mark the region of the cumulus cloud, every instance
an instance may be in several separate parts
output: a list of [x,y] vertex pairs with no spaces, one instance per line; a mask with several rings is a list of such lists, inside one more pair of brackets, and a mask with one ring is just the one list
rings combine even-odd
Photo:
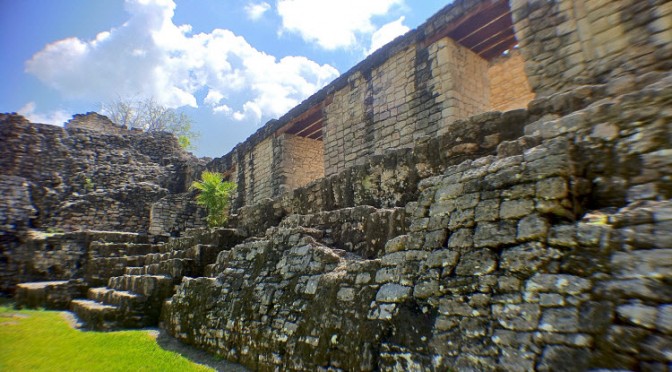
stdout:
[[64,125],[64,123],[72,118],[72,114],[69,113],[63,110],[58,110],[52,111],[45,113],[40,113],[36,112],[36,103],[31,101],[26,104],[18,110],[18,113],[24,116],[31,122],[35,123],[50,124],[62,126]]
[[250,3],[244,7],[249,19],[253,20],[257,20],[261,18],[266,11],[270,10],[271,6],[266,2],[259,3]]
[[[197,107],[201,103],[211,107],[213,111],[231,115],[235,118],[257,120],[266,116],[279,116],[339,75],[338,71],[330,65],[322,65],[303,57],[286,57],[279,60],[254,48],[243,38],[226,29],[216,29],[209,33],[192,34],[190,25],[175,25],[172,20],[175,7],[173,0],[127,0],[125,6],[130,16],[129,20],[119,27],[100,33],[92,40],[70,38],[51,43],[26,62],[26,71],[34,75],[69,98],[86,98],[91,100],[108,101],[120,96],[153,97],[158,103],[174,108],[185,106]],[[203,102],[197,102],[196,92],[207,92]],[[235,103],[229,97],[236,97]]]
[[403,24],[405,17],[403,16],[398,19],[384,25],[379,29],[373,33],[371,40],[371,45],[368,53],[370,54],[386,44],[393,40],[397,37],[404,34],[411,29]]
[[282,31],[297,33],[306,41],[316,43],[321,47],[328,50],[340,48],[348,48],[356,45],[358,35],[369,35],[375,31],[375,27],[371,20],[375,16],[385,15],[393,6],[402,4],[404,0],[278,0],[278,14],[282,17]]

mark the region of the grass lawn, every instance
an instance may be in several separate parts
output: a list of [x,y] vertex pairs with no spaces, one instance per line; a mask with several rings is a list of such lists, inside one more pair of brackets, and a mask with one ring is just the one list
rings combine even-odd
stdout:
[[84,332],[71,328],[61,312],[26,310],[17,311],[7,306],[0,306],[0,371],[212,371],[212,369],[193,363],[176,353],[160,348],[151,334],[147,331],[93,332]]

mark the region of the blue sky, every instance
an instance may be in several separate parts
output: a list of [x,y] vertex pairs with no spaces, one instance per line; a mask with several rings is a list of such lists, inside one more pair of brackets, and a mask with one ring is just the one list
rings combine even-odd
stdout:
[[60,125],[74,114],[101,110],[101,104],[121,97],[152,98],[159,103],[190,115],[200,136],[196,143],[195,155],[215,157],[222,156],[272,118],[277,118],[360,61],[379,46],[410,29],[414,29],[451,0],[125,0],[0,0],[0,112],[19,112],[33,121]]

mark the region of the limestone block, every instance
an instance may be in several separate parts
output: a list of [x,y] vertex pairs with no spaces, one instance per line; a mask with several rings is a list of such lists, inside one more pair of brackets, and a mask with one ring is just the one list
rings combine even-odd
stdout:
[[402,302],[408,298],[411,294],[412,288],[393,283],[387,283],[380,287],[376,295],[376,302],[389,302],[393,303]]
[[470,251],[462,255],[461,256],[455,271],[457,275],[466,276],[478,276],[490,273],[496,269],[497,265],[497,259],[490,249],[480,249],[478,250]]
[[517,218],[529,215],[534,209],[534,204],[533,200],[529,199],[518,199],[516,200],[506,200],[502,201],[499,214],[501,218],[505,219],[512,218]]
[[657,249],[653,250],[644,250],[629,252],[617,252],[612,257],[611,263],[613,266],[617,277],[626,278],[669,278],[672,273],[672,249]]
[[574,295],[582,293],[592,288],[592,283],[587,279],[581,278],[576,276],[563,274],[536,274],[527,281],[526,288],[527,292],[557,293]]
[[577,332],[579,327],[579,314],[577,308],[566,307],[568,308],[550,308],[544,309],[539,325],[539,329],[543,331],[551,332],[570,333]]
[[496,321],[504,328],[515,331],[531,331],[537,329],[541,312],[539,306],[535,304],[508,304],[504,305],[496,304],[492,306],[492,313]]
[[561,257],[561,253],[555,249],[546,247],[541,243],[528,243],[521,245],[506,249],[502,253],[500,264],[500,268],[516,273],[531,274],[543,270],[544,266],[551,261]]
[[618,317],[630,323],[649,329],[654,329],[656,325],[657,312],[658,310],[656,307],[644,305],[640,303],[632,303],[619,306],[615,309]]

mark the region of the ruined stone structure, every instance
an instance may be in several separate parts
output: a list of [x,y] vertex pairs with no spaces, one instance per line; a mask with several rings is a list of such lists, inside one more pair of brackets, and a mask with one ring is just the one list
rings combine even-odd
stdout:
[[[224,172],[239,184],[230,229],[183,231],[177,222],[190,220],[182,194],[153,205],[152,214],[164,216],[149,228],[150,235],[125,236],[69,235],[36,239],[54,244],[83,246],[83,272],[56,283],[21,284],[17,292],[20,304],[46,303],[59,308],[68,302],[86,326],[97,330],[157,323],[177,338],[257,370],[569,370],[668,370],[672,364],[672,7],[665,1],[531,0],[458,0],[406,35],[390,43],[281,118],[268,123],[230,153],[207,164],[207,168]],[[0,185],[14,196],[8,219],[31,215],[30,190],[14,175]],[[181,232],[181,237],[165,237],[168,225]],[[82,286],[93,286],[81,300]],[[165,235],[156,241],[153,232]]]
[[[34,124],[15,114],[0,115],[0,186],[3,196],[0,200],[0,243],[2,247],[0,265],[0,290],[10,290],[19,280],[56,279],[69,279],[73,276],[58,268],[36,263],[45,254],[27,255],[27,251],[54,251],[51,243],[37,243],[24,233],[29,229],[38,228],[52,232],[88,229],[133,232],[147,232],[151,224],[154,235],[165,235],[190,227],[203,227],[203,211],[195,206],[192,195],[184,199],[191,202],[176,203],[170,212],[157,207],[150,224],[150,213],[153,203],[159,203],[165,197],[171,200],[188,191],[188,186],[204,167],[203,162],[184,152],[179,146],[176,139],[170,133],[147,133],[121,128],[95,112],[84,115],[77,115],[62,128],[43,124]],[[188,216],[180,213],[180,208],[189,212]]]

